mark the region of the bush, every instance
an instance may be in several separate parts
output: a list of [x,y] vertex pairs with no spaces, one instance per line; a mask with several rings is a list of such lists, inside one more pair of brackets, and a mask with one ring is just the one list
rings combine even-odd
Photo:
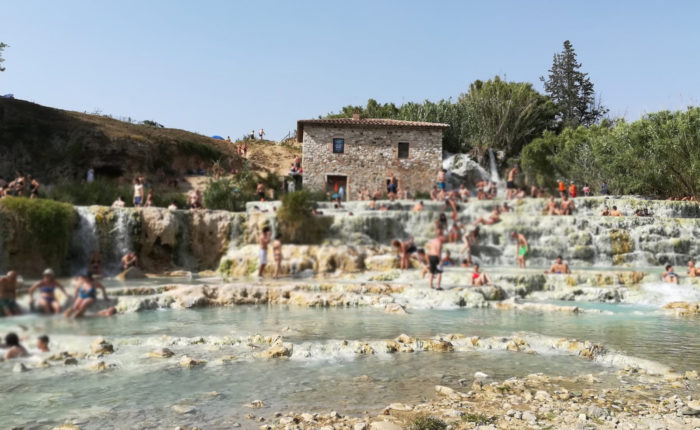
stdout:
[[[44,263],[58,268],[63,266],[77,218],[77,214],[71,205],[44,199],[32,199],[20,197],[6,197],[0,201],[0,214],[2,218],[2,233],[7,238],[12,238],[12,242],[21,246],[21,250],[35,250],[44,259]],[[40,262],[31,262],[38,265]]]
[[424,415],[420,415],[414,419],[409,428],[411,430],[443,430],[447,428],[447,424],[443,421],[439,419],[430,416]]
[[63,202],[70,203],[74,205],[101,205],[108,206],[112,204],[120,194],[128,203],[133,192],[130,184],[119,183],[113,180],[103,179],[98,178],[94,181],[89,183],[65,182],[59,183],[42,194],[42,197]]
[[204,206],[209,209],[217,210],[238,211],[245,210],[245,203],[256,199],[253,193],[243,191],[235,180],[230,178],[214,179],[210,179],[206,189],[203,194]]
[[330,225],[330,219],[316,216],[312,214],[312,210],[315,209],[315,204],[312,200],[309,192],[303,190],[288,194],[282,198],[282,204],[277,213],[277,218],[280,230],[285,241],[290,243],[305,244],[313,244],[320,243],[327,231]]

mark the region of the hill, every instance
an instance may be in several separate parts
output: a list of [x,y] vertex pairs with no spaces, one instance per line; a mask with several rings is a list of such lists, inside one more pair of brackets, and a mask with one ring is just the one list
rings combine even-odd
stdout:
[[82,180],[89,168],[94,167],[97,177],[116,178],[136,173],[151,173],[161,171],[167,175],[182,175],[204,166],[209,167],[214,161],[220,161],[227,168],[240,167],[242,160],[235,153],[235,146],[230,143],[183,130],[126,122],[107,117],[51,108],[16,99],[0,99],[0,175],[11,179],[17,170],[31,174],[43,182],[49,183],[64,180]]

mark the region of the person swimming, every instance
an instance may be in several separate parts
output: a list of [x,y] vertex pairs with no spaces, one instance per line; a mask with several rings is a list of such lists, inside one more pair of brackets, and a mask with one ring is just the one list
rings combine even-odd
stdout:
[[43,273],[42,279],[34,284],[28,291],[30,298],[30,305],[34,303],[33,295],[35,290],[39,290],[40,294],[39,305],[43,313],[48,314],[56,313],[57,315],[61,310],[61,305],[58,301],[55,295],[55,289],[58,288],[62,291],[64,295],[68,295],[64,288],[55,278],[54,272],[51,268],[47,268]]

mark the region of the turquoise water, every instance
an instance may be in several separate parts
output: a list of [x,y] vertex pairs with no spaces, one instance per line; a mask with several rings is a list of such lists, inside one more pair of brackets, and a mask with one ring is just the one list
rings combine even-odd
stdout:
[[[372,308],[322,309],[281,306],[248,306],[194,310],[173,310],[132,313],[105,319],[97,318],[74,321],[58,317],[27,316],[0,320],[0,333],[18,329],[31,343],[38,334],[49,333],[58,349],[87,350],[94,337],[103,336],[115,344],[116,352],[104,360],[117,366],[103,373],[92,373],[83,365],[76,367],[57,366],[23,373],[12,373],[12,363],[0,363],[0,392],[5,393],[0,409],[5,425],[47,426],[69,420],[81,423],[82,428],[160,428],[186,424],[210,427],[228,427],[235,423],[256,429],[260,424],[244,418],[249,412],[270,419],[273,412],[291,409],[360,414],[377,410],[395,401],[416,402],[431,397],[435,383],[459,387],[461,378],[471,384],[473,373],[481,370],[497,380],[537,372],[567,376],[613,370],[569,355],[548,356],[489,351],[402,354],[363,356],[355,354],[313,356],[307,359],[276,360],[244,359],[227,364],[215,364],[214,359],[223,355],[244,353],[244,346],[216,347],[185,341],[203,336],[215,338],[281,334],[295,345],[319,345],[342,340],[386,340],[404,333],[418,338],[450,333],[485,336],[509,335],[519,331],[598,342],[629,355],[656,360],[680,370],[700,369],[699,319],[681,319],[657,313],[654,308],[627,305],[585,304],[586,309],[598,309],[601,313],[582,314],[518,312],[476,309],[414,311],[407,315],[390,315]],[[182,369],[176,361],[183,354],[211,361],[202,368]],[[177,353],[171,360],[146,359],[146,352],[166,345]],[[193,414],[181,415],[171,409],[172,404],[183,404],[196,408]],[[256,411],[243,405],[257,399],[270,406]]]

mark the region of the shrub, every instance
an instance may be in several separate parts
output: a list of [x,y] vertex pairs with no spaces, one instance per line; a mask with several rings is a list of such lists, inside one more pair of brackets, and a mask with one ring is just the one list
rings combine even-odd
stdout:
[[44,199],[32,199],[20,197],[8,197],[0,200],[0,214],[2,218],[2,232],[6,238],[12,237],[12,241],[16,244],[21,244],[21,249],[32,250],[38,250],[45,263],[58,268],[63,266],[77,218],[77,214],[71,205]]
[[277,218],[280,230],[286,242],[302,244],[313,244],[318,243],[323,239],[330,224],[331,219],[316,216],[312,214],[312,210],[315,209],[315,204],[312,200],[310,195],[306,190],[302,190],[287,194],[282,199],[282,204],[280,208],[277,212]]
[[443,421],[439,419],[430,416],[424,415],[420,415],[415,418],[408,429],[413,430],[443,430],[447,428],[447,424]]
[[463,421],[473,423],[479,425],[487,425],[491,424],[495,422],[495,417],[491,417],[478,413],[468,413],[462,416]]
[[50,199],[73,204],[74,205],[101,205],[108,206],[112,204],[120,194],[128,202],[133,192],[130,184],[119,183],[113,180],[103,179],[98,178],[94,181],[89,183],[65,182],[61,182],[46,191],[42,196]]
[[255,200],[255,196],[252,193],[243,191],[234,179],[229,178],[215,179],[211,178],[209,181],[206,189],[203,194],[204,206],[209,209],[219,210],[236,211],[245,210],[245,202]]

